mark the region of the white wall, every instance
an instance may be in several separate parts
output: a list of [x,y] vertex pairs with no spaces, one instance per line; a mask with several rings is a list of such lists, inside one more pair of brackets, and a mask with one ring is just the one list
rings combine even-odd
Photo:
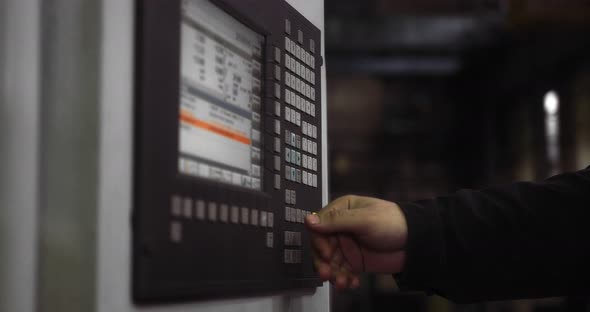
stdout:
[[[98,233],[97,312],[150,311],[174,312],[187,311],[250,311],[254,312],[267,311],[329,311],[329,287],[325,286],[318,289],[314,295],[302,295],[263,297],[144,308],[135,307],[130,301],[130,236],[129,218],[131,209],[131,159],[132,139],[131,135],[133,75],[133,9],[131,0],[103,0],[102,72],[100,126]],[[324,20],[323,1],[297,0],[288,1],[323,31]],[[324,126],[322,130],[323,142],[327,142],[326,131],[325,83],[322,92]],[[327,199],[327,166],[324,162],[324,198],[325,203]],[[325,82],[325,68],[322,77]]]
[[0,311],[33,311],[35,304],[35,290],[37,247],[38,178],[39,168],[39,73],[40,69],[39,60],[39,0],[0,0]]

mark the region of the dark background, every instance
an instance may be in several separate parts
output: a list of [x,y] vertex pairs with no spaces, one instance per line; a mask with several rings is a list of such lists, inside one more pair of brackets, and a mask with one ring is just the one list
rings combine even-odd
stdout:
[[[463,188],[475,188],[521,180],[538,180],[559,172],[575,170],[590,165],[590,21],[590,1],[522,0],[326,0],[326,53],[328,80],[328,138],[330,173],[330,193],[333,198],[347,194],[369,195],[395,201],[417,200],[445,194]],[[391,276],[364,275],[361,290],[334,292],[333,311],[588,311],[587,298],[556,298],[462,305],[456,305],[438,297],[399,293]],[[551,90],[559,97],[559,110],[553,115],[544,111],[545,97]]]

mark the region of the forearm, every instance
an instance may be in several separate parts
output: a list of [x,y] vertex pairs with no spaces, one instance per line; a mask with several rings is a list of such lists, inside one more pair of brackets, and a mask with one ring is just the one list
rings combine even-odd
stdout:
[[590,215],[590,170],[561,175],[540,183],[518,183],[502,187],[478,191],[464,190],[452,196],[401,205],[408,223],[407,259],[401,282],[411,288],[434,291],[456,301],[470,301],[544,296],[586,291],[590,271],[586,264],[590,262],[590,228],[586,225]]

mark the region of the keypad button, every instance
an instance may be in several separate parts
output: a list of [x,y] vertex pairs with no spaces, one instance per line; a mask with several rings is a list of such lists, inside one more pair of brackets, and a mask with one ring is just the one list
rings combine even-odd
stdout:
[[219,213],[219,218],[221,222],[223,222],[227,223],[229,220],[229,207],[227,204],[223,204],[220,206]]
[[270,212],[268,212],[267,217],[268,218],[267,222],[267,226],[271,228],[275,227],[274,226],[274,213]]
[[315,104],[311,104],[311,113],[312,117],[315,117],[316,115],[316,108]]
[[281,59],[281,50],[277,47],[275,47],[275,61],[278,63],[280,63]]
[[289,19],[285,19],[285,33],[290,35],[291,33],[291,23]]
[[281,88],[279,84],[277,83],[274,84],[275,92],[275,97],[278,99],[282,98],[281,97]]
[[237,224],[239,223],[240,217],[240,210],[238,206],[233,206],[231,207],[230,218],[232,223]]
[[252,209],[250,213],[251,218],[250,219],[250,224],[253,226],[258,226],[259,218],[258,210],[256,209]]
[[303,32],[302,30],[298,30],[298,42],[301,44],[303,44]]
[[297,183],[301,183],[302,181],[302,171],[300,169],[296,169],[296,181]]
[[291,121],[291,117],[292,111],[289,107],[285,107],[285,118],[287,121]]
[[180,243],[182,240],[182,225],[180,222],[174,221],[170,223],[170,240],[175,243]]
[[185,218],[189,218],[189,219],[193,217],[193,200],[189,198],[185,198],[182,202],[182,214]]
[[296,192],[295,190],[292,190],[290,191],[291,195],[291,203],[294,205],[296,205],[297,200],[295,199],[297,199]]
[[304,168],[308,168],[308,155],[307,157],[304,153],[303,157],[303,161],[302,159],[303,166]]
[[302,176],[302,183],[306,185],[308,185],[308,175],[306,171],[303,171]]
[[280,81],[281,79],[281,70],[279,66],[277,65],[275,65],[275,80]]
[[315,85],[315,74],[312,70],[312,72],[310,72],[310,82]]
[[315,101],[315,94],[316,96],[315,92],[315,88],[312,88],[310,91],[311,99]]
[[180,196],[175,195],[171,197],[171,214],[174,216],[178,217],[181,215],[182,211],[181,204],[182,200]]
[[311,53],[315,53],[315,43],[313,39],[310,39],[309,46],[310,44],[310,49]]
[[241,223],[246,225],[249,224],[249,209],[246,207],[242,207],[241,210]]
[[275,152],[280,153],[281,149],[281,147],[280,138],[274,138],[274,147]]
[[291,91],[287,89],[286,88],[285,95],[285,101],[287,104],[291,104]]
[[205,208],[205,201],[203,200],[198,200],[196,201],[195,210],[195,215],[198,220],[205,220],[205,213],[206,215]]
[[301,136],[297,136],[296,139],[297,139],[296,144],[296,148],[301,149]]
[[303,217],[302,218],[302,213],[300,212],[303,212],[299,209],[296,209],[296,217],[297,223],[302,223]]
[[275,115],[280,117],[281,115],[281,107],[280,102],[276,101],[275,102]]
[[290,44],[289,43],[289,38],[287,37],[285,37],[285,50],[287,50],[288,52]]
[[267,232],[266,237],[266,247],[271,248],[275,247],[274,246],[274,236],[273,232]]
[[285,156],[284,154],[285,159],[287,162],[291,162],[291,150],[287,148],[285,150]]
[[281,161],[280,157],[275,155],[274,158],[274,168],[276,171],[280,171],[281,165]]
[[311,58],[311,65],[312,69],[315,69],[315,58]]
[[313,144],[313,154],[316,155],[317,155],[317,144],[315,141]]
[[315,158],[313,158],[312,162],[312,166],[314,171],[317,171],[317,159]]
[[208,205],[208,220],[214,222],[216,222],[218,217],[217,214],[217,204],[214,202],[210,202]]
[[267,216],[267,212],[265,211],[261,211],[260,214],[260,226],[265,227],[267,227],[267,220],[268,220]]
[[287,206],[285,208],[285,221],[291,222],[291,208]]
[[275,189],[279,189],[281,188],[281,184],[280,182],[281,178],[280,175],[275,175],[274,181],[274,185]]
[[286,204],[290,204],[292,203],[291,200],[291,191],[289,190],[285,190],[285,200]]
[[275,120],[274,123],[275,133],[279,135],[281,134],[281,125],[279,120]]

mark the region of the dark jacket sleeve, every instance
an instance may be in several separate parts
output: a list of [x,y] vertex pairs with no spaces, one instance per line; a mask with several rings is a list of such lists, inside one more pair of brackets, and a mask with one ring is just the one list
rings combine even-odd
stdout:
[[517,183],[501,187],[482,190],[463,190],[451,196],[400,205],[407,219],[408,225],[407,259],[404,271],[398,276],[398,283],[403,288],[437,293],[453,301],[460,302],[553,296],[577,294],[590,294],[590,168],[582,171],[560,175],[538,183]]

